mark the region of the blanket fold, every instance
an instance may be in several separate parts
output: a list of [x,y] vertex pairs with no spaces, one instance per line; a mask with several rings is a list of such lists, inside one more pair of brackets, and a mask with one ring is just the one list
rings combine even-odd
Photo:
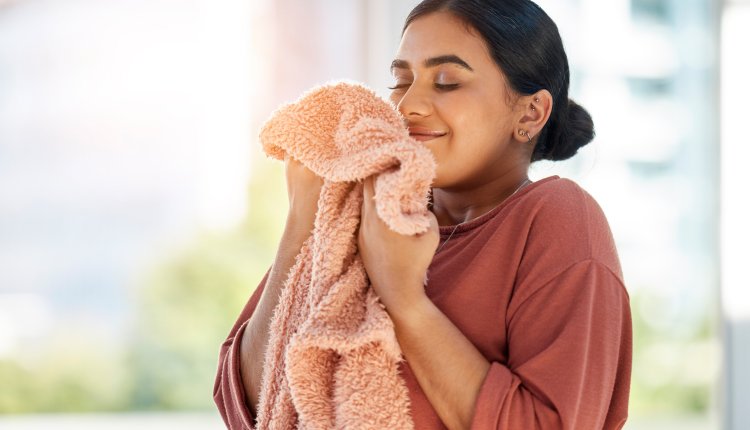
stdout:
[[265,358],[257,418],[257,429],[413,429],[408,392],[398,370],[403,357],[395,335],[393,323],[371,287],[357,247],[364,178],[375,175],[375,205],[378,216],[394,231],[408,235],[428,230],[427,201],[436,166],[432,152],[408,135],[403,118],[394,107],[362,84],[340,80],[310,89],[296,101],[280,107],[263,126],[260,137],[264,153],[282,162],[287,153],[324,179],[312,234],[303,245],[285,282],[271,321],[269,342]]

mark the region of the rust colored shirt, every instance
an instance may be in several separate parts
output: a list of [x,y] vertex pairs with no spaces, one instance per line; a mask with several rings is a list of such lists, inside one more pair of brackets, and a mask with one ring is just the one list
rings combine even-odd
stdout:
[[[612,234],[602,210],[593,198],[573,181],[552,176],[530,184],[490,211],[458,227],[451,238],[434,257],[428,271],[427,295],[491,363],[475,404],[472,429],[530,430],[535,429],[621,429],[627,417],[632,355],[632,327],[629,300]],[[247,321],[256,307],[267,278],[268,271],[251,297],[221,348],[214,398],[229,429],[252,429],[254,414],[246,405],[239,369],[239,344]],[[406,361],[399,368],[409,389],[415,429],[445,429]],[[440,226],[441,244],[448,238],[455,226]]]

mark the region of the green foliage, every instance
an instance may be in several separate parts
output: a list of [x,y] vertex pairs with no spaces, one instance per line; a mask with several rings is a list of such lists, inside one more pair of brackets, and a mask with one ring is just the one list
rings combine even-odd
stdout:
[[255,168],[249,187],[249,212],[247,218],[233,231],[222,233],[205,232],[198,235],[190,246],[152,264],[153,269],[136,280],[135,323],[130,338],[103,343],[90,334],[97,332],[95,327],[62,328],[53,337],[55,341],[34,352],[34,356],[0,361],[0,413],[79,412],[98,411],[214,408],[211,396],[219,349],[244,305],[272,262],[288,211],[283,165],[276,160],[262,159]]
[[200,409],[213,407],[211,395],[216,369],[219,348],[243,307],[270,265],[282,230],[287,208],[285,184],[278,162],[262,171],[265,164],[258,169],[250,188],[250,209],[248,218],[237,230],[223,234],[204,234],[196,240],[195,245],[166,261],[143,282],[138,301],[138,321],[130,360],[135,378],[133,406],[138,409]]
[[264,275],[268,258],[266,254],[241,234],[221,237],[208,237],[201,240],[201,246],[189,251],[163,266],[142,289],[138,310],[138,322],[132,356],[136,379],[135,406],[139,408],[174,409],[208,407],[218,350],[240,310],[252,292],[254,285]]
[[716,393],[721,350],[719,341],[715,336],[718,317],[704,306],[700,314],[669,311],[675,307],[668,296],[661,296],[646,288],[641,288],[631,297],[634,337],[633,367],[630,402],[630,416],[655,416],[696,414],[705,414],[711,412]]
[[125,410],[129,404],[130,383],[121,353],[110,349],[103,349],[98,342],[78,337],[74,338],[59,332],[55,337],[55,341],[45,347],[32,357],[24,357],[17,361],[0,360],[0,413],[67,412],[73,411],[84,412],[106,410]]

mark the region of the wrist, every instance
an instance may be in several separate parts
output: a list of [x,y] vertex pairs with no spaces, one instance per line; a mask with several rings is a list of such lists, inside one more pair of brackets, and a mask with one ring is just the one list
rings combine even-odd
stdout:
[[386,309],[393,322],[396,327],[407,327],[412,326],[424,315],[429,312],[429,307],[434,305],[430,299],[424,294],[420,294],[416,297],[407,301],[402,301],[395,305],[387,306]]
[[314,229],[314,218],[306,215],[298,215],[294,212],[290,211],[287,217],[284,233],[287,236],[303,241],[312,234],[312,230]]

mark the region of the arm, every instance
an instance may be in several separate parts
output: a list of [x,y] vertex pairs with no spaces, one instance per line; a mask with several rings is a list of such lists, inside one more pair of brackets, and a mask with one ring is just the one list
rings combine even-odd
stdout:
[[289,209],[285,228],[275,260],[254,292],[221,347],[219,357],[219,367],[215,381],[213,395],[221,415],[229,429],[254,429],[263,365],[268,342],[268,332],[273,312],[280,299],[280,294],[289,272],[296,262],[296,257],[312,233],[324,180],[288,154],[284,155]]
[[511,301],[507,322],[509,359],[507,363],[488,362],[471,343],[437,307],[424,301],[409,312],[392,315],[400,345],[422,388],[438,414],[449,429],[620,429],[626,420],[631,360],[631,333],[630,310],[626,292],[615,276],[604,267],[593,261],[583,261],[572,266],[518,304]]
[[309,231],[298,226],[307,224],[288,219],[275,260],[245,306],[226,341],[221,346],[218,371],[214,387],[214,399],[225,422],[229,429],[253,429],[259,395],[264,356],[268,343],[268,330],[273,311],[278,303],[283,284],[304,242],[310,235]]
[[390,311],[399,344],[423,391],[444,424],[451,430],[469,428],[472,412],[481,386],[490,367],[490,363],[480,352],[430,299],[425,296],[422,300],[411,306],[410,310],[398,313]]
[[265,352],[267,348],[269,336],[269,327],[273,311],[278,303],[282,287],[292,266],[305,240],[309,237],[309,233],[295,231],[293,227],[286,229],[282,237],[281,243],[267,283],[268,287],[262,296],[255,314],[249,319],[241,340],[240,349],[241,363],[241,373],[248,405],[253,412],[257,409]]

